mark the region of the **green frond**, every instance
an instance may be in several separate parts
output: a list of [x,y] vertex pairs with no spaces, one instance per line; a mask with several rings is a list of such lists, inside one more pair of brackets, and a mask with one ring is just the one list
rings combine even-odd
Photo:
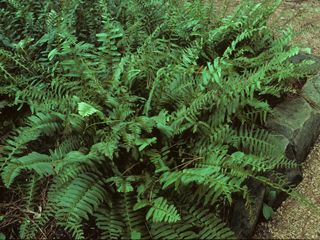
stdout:
[[198,239],[198,234],[197,234],[193,231],[194,225],[191,223],[175,223],[171,224],[165,223],[153,223],[151,226],[151,230],[150,230],[152,237],[152,239],[173,239],[171,240],[178,239]]
[[195,205],[190,208],[184,208],[184,211],[187,212],[185,219],[186,222],[190,221],[191,222],[195,225],[200,228],[200,230],[198,234],[198,239],[236,239],[234,232],[229,228],[226,225],[219,217],[214,215],[211,211],[210,209],[202,208],[204,207],[196,206]]
[[25,156],[19,158],[13,159],[4,167],[2,174],[2,180],[6,187],[10,187],[14,180],[19,174],[22,170],[29,170],[34,171],[40,176],[45,176],[53,174],[54,172],[51,162],[51,158],[47,155],[38,153],[37,152],[33,152]]
[[[25,189],[26,195],[25,193],[24,200],[24,206],[25,216],[19,229],[19,237],[22,239],[27,239],[31,238],[32,233],[34,230],[33,218],[37,218],[41,214],[37,213],[37,209],[38,210],[36,205],[35,202],[37,202],[37,196],[39,189],[38,183],[40,177],[33,175],[26,184]],[[29,213],[33,214],[31,215],[27,214]]]
[[105,64],[105,67],[110,66],[110,65],[119,63],[121,54],[119,52],[116,44],[119,39],[123,37],[123,34],[121,28],[120,30],[120,26],[113,22],[111,22],[109,16],[105,15],[103,15],[103,32],[99,33],[96,34],[97,40],[99,42],[102,44],[98,49],[101,55],[103,55],[103,59]]
[[97,227],[102,231],[101,235],[101,239],[118,239],[121,237],[125,230],[125,225],[121,217],[121,213],[118,207],[120,207],[115,203],[111,208],[104,206],[103,208],[99,208],[95,214]]
[[175,206],[171,204],[169,204],[165,198],[161,197],[158,198],[154,200],[153,199],[152,205],[153,205],[149,210],[146,216],[147,221],[151,218],[154,223],[161,222],[173,223],[178,221],[182,219],[181,218]]
[[[236,192],[240,190],[240,186],[241,181],[234,179],[230,176],[222,172],[221,166],[217,165],[203,168],[191,168],[185,169],[181,171],[170,172],[166,172],[161,176],[160,181],[163,185],[163,190],[174,184],[176,190],[182,186],[187,186],[194,182],[203,190],[195,195],[204,195],[200,193],[204,191],[207,195],[208,191],[212,190],[213,194],[216,195],[214,199],[216,199],[219,197],[224,197],[230,203],[233,201],[231,196],[232,192]],[[213,196],[211,194],[207,196]]]
[[167,165],[166,166],[166,162],[168,158],[168,156],[167,156],[169,152],[167,148],[164,148],[160,150],[162,151],[152,150],[150,150],[146,152],[146,154],[150,159],[150,160],[155,167],[155,173],[159,173],[168,171],[169,169]]
[[55,197],[54,201],[56,205],[56,216],[58,220],[58,223],[65,227],[67,230],[71,230],[74,236],[82,236],[82,227],[81,222],[83,219],[88,220],[89,218],[89,213],[91,216],[96,209],[104,202],[107,196],[107,191],[103,185],[102,179],[100,181],[97,175],[89,174],[81,174],[76,178],[71,181],[69,185],[62,189],[59,195]]
[[242,161],[245,162],[252,166],[254,171],[261,171],[263,172],[283,166],[289,167],[296,165],[285,158],[284,153],[280,146],[277,143],[275,137],[268,132],[262,129],[253,129],[249,130],[245,128],[240,128],[239,132],[237,137],[235,137],[234,146],[241,147],[239,148],[249,155],[240,154],[246,159]]
[[[6,145],[2,151],[5,158],[4,162],[5,164],[0,168],[2,168],[8,163],[16,158],[19,158],[23,153],[27,152],[27,144],[33,141],[37,140],[43,135],[51,136],[55,133],[59,132],[62,128],[61,120],[62,116],[58,114],[47,114],[39,113],[39,114],[28,117],[27,122],[28,126],[15,129],[12,135],[6,139]],[[15,169],[14,164],[9,168]],[[15,164],[19,164],[17,161]]]
[[136,202],[135,196],[131,194],[133,193],[125,193],[120,197],[122,197],[120,205],[123,219],[123,221],[125,224],[125,231],[123,237],[133,239],[144,238],[148,236],[146,227],[145,222],[144,212],[140,210],[134,210],[134,206]]
[[84,102],[80,102],[78,105],[78,110],[79,114],[83,117],[87,117],[92,115],[93,114],[98,112],[98,110],[92,106]]

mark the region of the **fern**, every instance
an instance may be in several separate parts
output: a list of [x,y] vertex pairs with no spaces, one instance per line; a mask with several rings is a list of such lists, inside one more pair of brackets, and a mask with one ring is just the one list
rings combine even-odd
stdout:
[[14,180],[20,173],[20,171],[25,170],[33,170],[40,176],[46,176],[52,174],[53,174],[53,169],[51,164],[50,163],[50,157],[44,154],[40,154],[36,152],[33,152],[28,155],[15,159],[12,160],[3,170],[2,179],[5,185],[8,187],[11,185]]
[[179,221],[181,219],[174,205],[170,205],[167,201],[167,200],[161,197],[159,197],[153,201],[153,207],[150,208],[146,216],[147,221],[148,219],[152,218],[153,222],[166,222],[170,223]]
[[[26,194],[24,200],[25,201],[24,205],[26,212],[28,213],[29,212],[33,214],[34,218],[35,218],[39,217],[39,213],[35,212],[37,210],[35,205],[37,192],[39,191],[38,187],[38,183],[39,177],[37,177],[33,175],[29,181],[26,185],[25,192]],[[22,224],[20,225],[19,232],[19,236],[21,239],[25,239],[29,238],[29,233],[30,229],[32,232],[32,228],[34,228],[33,223],[33,217],[30,218],[26,213],[26,217],[23,220]]]
[[235,237],[234,233],[227,227],[225,223],[221,222],[221,220],[207,209],[197,206],[192,206],[189,211],[188,209],[187,211],[188,213],[186,221],[191,221],[196,225],[200,226],[201,231],[199,233],[199,239],[234,239]]
[[[10,112],[17,108],[17,119],[11,132],[3,136],[0,151],[0,173],[3,184],[21,196],[23,206],[17,208],[21,218],[20,238],[30,239],[45,238],[47,226],[54,229],[60,228],[75,239],[91,238],[90,229],[96,225],[99,230],[97,238],[112,239],[126,238],[137,239],[214,239],[233,238],[234,234],[222,220],[228,218],[223,211],[228,213],[237,196],[242,196],[248,204],[251,198],[247,183],[250,178],[294,195],[293,191],[286,190],[282,177],[274,177],[278,169],[297,166],[293,161],[288,161],[272,134],[265,130],[266,119],[272,111],[267,95],[281,97],[293,90],[295,78],[308,76],[305,68],[310,62],[293,64],[288,60],[299,52],[298,48],[289,46],[292,30],[283,30],[279,38],[274,37],[266,22],[281,1],[257,4],[253,1],[244,1],[230,16],[222,16],[212,1],[115,0],[71,1],[34,1],[0,0],[0,71],[1,95],[0,108],[4,113],[10,106]],[[16,225],[8,226],[8,232],[16,232]],[[7,120],[11,116],[0,115]],[[26,185],[23,179],[30,179]]]
[[142,215],[140,210],[135,210],[134,207],[135,201],[133,196],[125,193],[123,196],[123,199],[121,203],[122,213],[123,219],[125,223],[126,227],[126,229],[123,236],[127,238],[133,239],[137,239],[142,238],[147,235],[144,223],[143,213]]
[[101,239],[119,239],[122,235],[124,232],[124,228],[125,226],[122,220],[121,215],[117,206],[113,206],[113,207],[109,209],[109,208],[105,206],[104,208],[97,209],[97,213],[95,213],[96,218],[97,218],[96,223],[97,227],[102,231]]
[[98,112],[99,111],[92,106],[86,103],[82,102],[81,101],[78,105],[78,110],[79,114],[83,117],[87,117],[93,114]]
[[59,195],[55,197],[54,202],[56,206],[57,210],[57,217],[60,222],[64,225],[67,230],[70,230],[75,238],[83,237],[83,231],[80,223],[82,219],[88,220],[89,214],[93,214],[93,213],[105,199],[107,193],[103,186],[101,181],[97,181],[96,176],[89,174],[83,174],[71,181],[70,184],[63,189],[60,190]]

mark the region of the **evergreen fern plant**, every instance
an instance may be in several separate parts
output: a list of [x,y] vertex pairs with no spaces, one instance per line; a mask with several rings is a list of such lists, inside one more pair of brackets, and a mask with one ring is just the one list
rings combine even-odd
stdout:
[[234,14],[220,19],[215,18],[217,9],[210,1],[143,0],[72,0],[68,1],[0,0],[0,94],[12,106],[19,108],[27,105],[30,109],[22,125],[15,127],[2,143],[0,163],[1,180],[6,188],[22,189],[23,203],[20,207],[22,220],[18,230],[20,239],[40,238],[45,226],[53,223],[67,231],[76,239],[88,238],[87,225],[98,228],[101,239],[184,239],[212,239],[235,238],[234,234],[227,224],[224,212],[232,206],[235,194],[239,194],[249,202],[251,193],[246,184],[249,178],[274,186],[278,183],[267,180],[268,174],[277,169],[296,165],[287,160],[272,136],[263,126],[271,109],[269,98],[282,96],[293,91],[294,79],[305,76],[305,68],[308,63],[292,64],[287,60],[298,53],[298,47],[288,47],[292,30],[283,30],[282,37],[275,39],[265,22],[281,1],[257,3],[247,1],[238,7]]

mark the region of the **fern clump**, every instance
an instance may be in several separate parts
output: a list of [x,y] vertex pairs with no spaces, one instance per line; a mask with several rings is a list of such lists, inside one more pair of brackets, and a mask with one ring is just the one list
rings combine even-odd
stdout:
[[269,173],[296,164],[287,160],[264,125],[271,110],[269,97],[280,97],[294,91],[292,79],[305,76],[304,68],[309,63],[293,64],[287,60],[298,53],[298,48],[288,46],[292,34],[291,30],[283,30],[281,38],[275,39],[265,22],[281,1],[259,4],[246,1],[231,15],[218,20],[214,18],[217,9],[210,1],[140,0],[94,0],[89,3],[78,0],[66,1],[0,0],[0,76],[1,86],[0,95],[17,108],[28,106],[30,110],[24,117],[24,123],[14,128],[2,143],[0,163],[1,179],[6,188],[22,189],[24,204],[20,208],[22,212],[33,211],[34,215],[24,215],[19,232],[19,238],[32,239],[45,233],[40,230],[53,223],[78,239],[88,237],[87,223],[95,225],[99,230],[99,237],[106,239],[132,238],[171,239],[215,239],[236,237],[225,221],[224,210],[232,206],[235,193],[250,201],[250,191],[246,185],[250,178],[276,187],[277,183],[266,178]]

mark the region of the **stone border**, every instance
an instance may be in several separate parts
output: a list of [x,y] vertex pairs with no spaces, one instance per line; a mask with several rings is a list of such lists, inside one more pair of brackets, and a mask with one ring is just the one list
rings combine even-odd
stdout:
[[[267,121],[267,128],[273,132],[279,139],[279,143],[285,151],[287,158],[301,164],[306,158],[315,142],[320,134],[320,74],[315,77],[307,81],[303,87],[299,97],[293,98],[288,98],[274,108],[272,114]],[[261,214],[261,209],[265,199],[266,188],[263,185],[253,181],[249,181],[248,186],[253,194],[255,201],[251,207],[251,213],[246,209],[244,200],[239,198],[234,203],[231,216],[230,225],[240,239],[246,239],[251,238],[253,234]],[[312,74],[318,74],[320,71],[320,57],[302,53],[291,58],[291,63],[298,63],[304,60],[314,60],[315,64],[310,65],[309,72]],[[285,172],[289,185],[298,184],[302,179],[302,173],[300,169],[290,169]],[[277,197],[270,205],[275,208],[286,198],[285,194],[279,194]]]

